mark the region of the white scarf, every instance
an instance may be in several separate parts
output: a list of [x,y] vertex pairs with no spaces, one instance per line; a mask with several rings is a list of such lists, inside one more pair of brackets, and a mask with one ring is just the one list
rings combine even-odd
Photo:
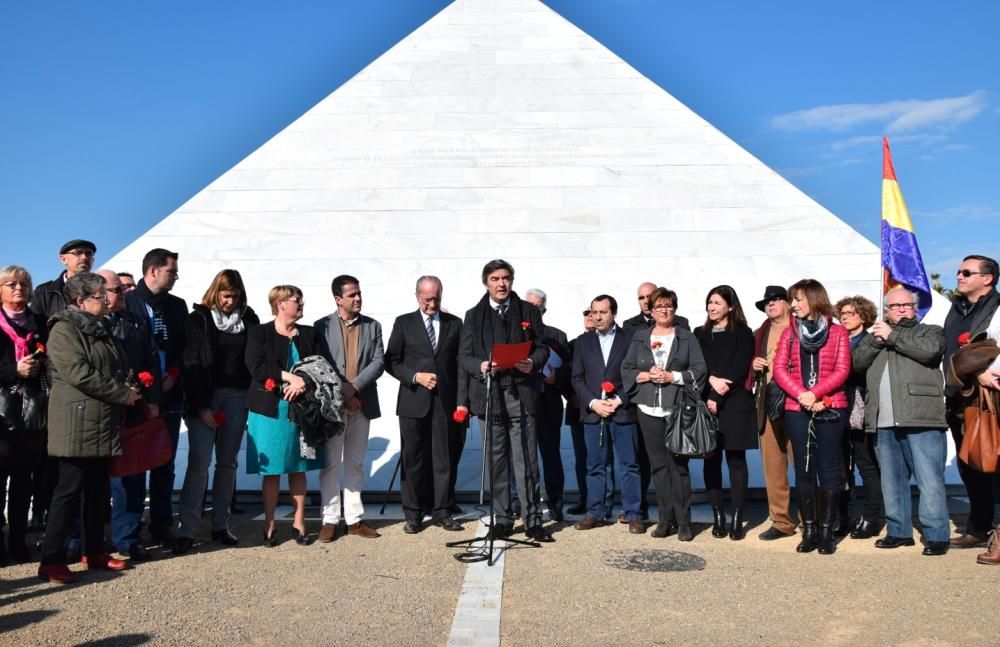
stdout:
[[233,313],[227,316],[217,308],[213,308],[211,311],[214,323],[216,327],[220,332],[228,334],[241,334],[245,329],[245,325],[242,319],[240,309],[235,309]]

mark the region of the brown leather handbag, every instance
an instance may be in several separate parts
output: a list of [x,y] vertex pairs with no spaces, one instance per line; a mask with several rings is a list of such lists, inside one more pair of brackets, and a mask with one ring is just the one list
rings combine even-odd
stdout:
[[958,455],[959,459],[974,469],[986,473],[996,473],[1000,464],[1000,426],[998,426],[996,396],[990,391],[979,385],[979,394],[964,411],[964,435]]

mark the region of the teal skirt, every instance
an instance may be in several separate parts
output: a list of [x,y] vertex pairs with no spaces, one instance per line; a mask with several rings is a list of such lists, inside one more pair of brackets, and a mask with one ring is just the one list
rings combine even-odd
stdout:
[[281,399],[278,404],[278,416],[273,418],[250,410],[248,418],[248,436],[246,454],[247,474],[274,475],[307,472],[325,467],[325,446],[316,448],[316,459],[308,460],[300,456],[299,427],[288,418],[289,403]]

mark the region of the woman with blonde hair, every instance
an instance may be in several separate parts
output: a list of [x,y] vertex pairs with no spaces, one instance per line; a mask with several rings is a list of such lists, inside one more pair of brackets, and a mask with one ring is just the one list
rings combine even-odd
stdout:
[[249,330],[261,322],[247,303],[245,289],[239,271],[225,268],[216,275],[200,303],[194,304],[185,322],[186,341],[183,358],[183,377],[189,449],[187,468],[180,497],[178,538],[173,548],[174,554],[182,554],[192,547],[194,533],[200,525],[202,504],[208,481],[208,470],[214,449],[215,457],[212,503],[212,539],[228,546],[236,545],[239,540],[229,528],[230,504],[235,487],[238,455],[247,418],[246,399],[251,376],[244,360]]
[[293,534],[295,541],[301,545],[311,544],[306,531],[304,513],[307,471],[322,468],[325,462],[322,447],[317,447],[315,459],[303,459],[300,447],[300,429],[288,416],[289,403],[305,394],[306,384],[302,378],[289,372],[298,359],[318,353],[319,345],[313,327],[296,324],[303,315],[303,292],[293,285],[280,285],[271,289],[268,299],[275,320],[256,327],[249,332],[245,360],[252,378],[247,395],[247,404],[249,409],[247,453],[247,473],[261,475],[265,519],[264,546],[276,547],[275,518],[281,475],[286,473],[294,509]]

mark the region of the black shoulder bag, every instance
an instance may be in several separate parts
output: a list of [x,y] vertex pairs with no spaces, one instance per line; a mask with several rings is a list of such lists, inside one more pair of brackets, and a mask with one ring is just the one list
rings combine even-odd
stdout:
[[697,387],[693,372],[687,371],[688,381],[679,386],[672,413],[665,418],[666,426],[666,449],[676,455],[692,457],[704,457],[715,451],[717,445],[718,419],[710,412]]

